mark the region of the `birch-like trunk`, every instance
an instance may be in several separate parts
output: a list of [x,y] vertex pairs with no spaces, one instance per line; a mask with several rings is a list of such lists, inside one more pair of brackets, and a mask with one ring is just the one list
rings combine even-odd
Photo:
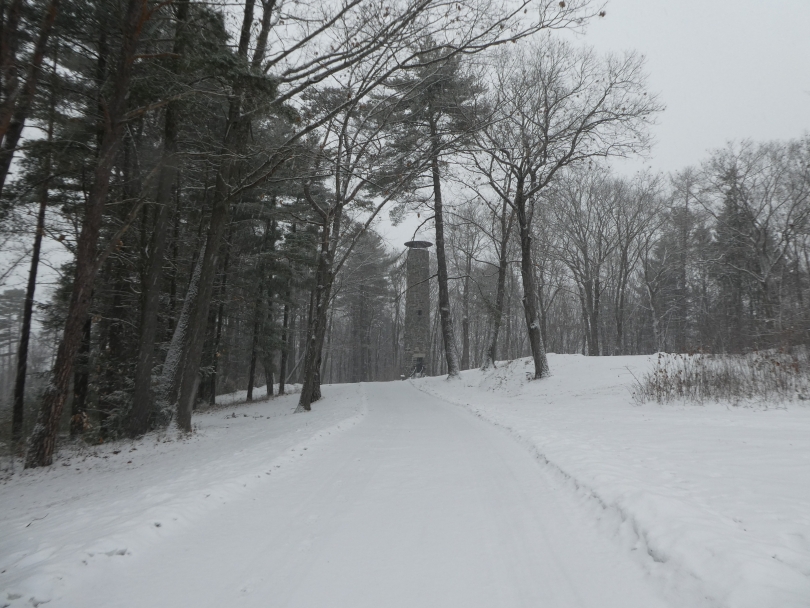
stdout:
[[156,404],[162,408],[170,408],[176,401],[180,383],[181,361],[191,316],[198,294],[199,283],[202,269],[202,261],[204,250],[196,260],[180,315],[176,322],[174,330],[162,369],[161,376],[156,387]]

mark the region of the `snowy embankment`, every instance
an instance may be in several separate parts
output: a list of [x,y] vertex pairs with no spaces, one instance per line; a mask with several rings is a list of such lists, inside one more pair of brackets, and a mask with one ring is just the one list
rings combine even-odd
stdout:
[[639,376],[652,365],[649,357],[620,357],[588,358],[576,355],[549,355],[552,377],[539,381],[528,381],[530,358],[500,364],[496,370],[463,372],[461,381],[427,378],[414,381],[417,387],[452,402],[505,429],[532,450],[541,461],[587,502],[607,533],[615,535],[677,596],[685,598],[685,606],[707,605],[734,608],[794,608],[810,606],[810,406],[765,403],[745,408],[720,404],[638,405],[632,399],[633,374]]
[[[271,480],[272,472],[298,457],[300,444],[312,445],[332,439],[361,420],[367,408],[358,385],[329,386],[324,399],[306,416],[293,414],[298,395],[289,395],[243,405],[224,405],[193,415],[194,435],[180,439],[174,432],[152,433],[139,440],[114,442],[97,446],[66,446],[58,452],[52,468],[20,471],[0,479],[0,607],[38,605],[59,597],[65,589],[74,588],[94,571],[106,569],[105,561],[140,552],[185,531],[191,530],[210,512]],[[229,403],[244,400],[244,391],[217,399]]]

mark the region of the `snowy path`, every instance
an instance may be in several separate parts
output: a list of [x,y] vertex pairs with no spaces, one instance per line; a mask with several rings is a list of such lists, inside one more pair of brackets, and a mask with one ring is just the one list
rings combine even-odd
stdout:
[[403,383],[363,385],[369,411],[358,425],[289,451],[283,465],[267,462],[272,471],[238,497],[140,550],[95,564],[48,606],[111,607],[115,606],[376,607],[545,607],[652,608],[665,605],[636,563],[600,535],[568,492],[562,491],[529,454],[503,433],[467,413]]

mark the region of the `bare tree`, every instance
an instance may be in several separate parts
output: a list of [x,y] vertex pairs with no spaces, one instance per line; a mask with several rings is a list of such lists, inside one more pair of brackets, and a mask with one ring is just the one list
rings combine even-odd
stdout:
[[485,212],[477,205],[477,201],[469,201],[453,211],[450,220],[451,231],[449,240],[452,253],[457,280],[461,282],[462,353],[460,364],[460,370],[470,369],[471,354],[470,349],[470,312],[472,293],[474,287],[472,274],[473,268],[473,262],[477,260],[482,252],[484,234],[480,228],[484,221]]
[[[498,119],[481,133],[478,144],[481,150],[476,165],[494,192],[514,209],[518,223],[521,252],[522,301],[535,369],[534,378],[541,378],[549,373],[541,332],[532,257],[532,223],[539,196],[563,168],[594,157],[623,156],[637,153],[648,145],[646,127],[661,108],[655,97],[647,92],[642,58],[632,53],[601,58],[589,49],[578,48],[547,36],[542,41],[503,53],[498,57],[493,86],[493,106],[497,108]],[[505,174],[511,175],[511,192],[503,188]]]
[[602,298],[609,285],[605,273],[607,263],[619,244],[617,225],[614,221],[622,194],[620,185],[612,181],[605,171],[592,169],[587,171],[574,171],[565,176],[553,189],[553,201],[550,205],[554,216],[554,229],[559,235],[557,252],[572,274],[578,290],[589,356],[597,356],[602,354],[600,346],[600,314],[602,310]]

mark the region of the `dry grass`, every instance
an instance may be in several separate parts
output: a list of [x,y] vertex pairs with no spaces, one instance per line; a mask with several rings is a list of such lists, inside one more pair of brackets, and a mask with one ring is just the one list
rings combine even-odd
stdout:
[[640,402],[655,401],[659,403],[682,401],[701,403],[708,401],[740,403],[745,402],[777,402],[810,400],[810,357],[807,349],[794,349],[790,352],[780,351],[760,351],[742,355],[678,354],[659,353],[652,369],[635,382],[634,398]]

